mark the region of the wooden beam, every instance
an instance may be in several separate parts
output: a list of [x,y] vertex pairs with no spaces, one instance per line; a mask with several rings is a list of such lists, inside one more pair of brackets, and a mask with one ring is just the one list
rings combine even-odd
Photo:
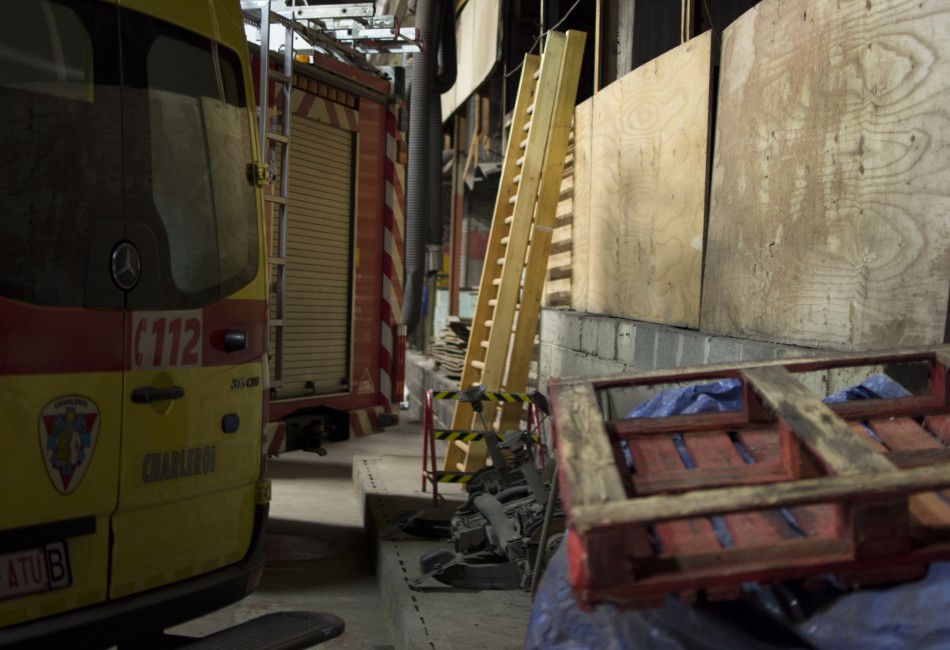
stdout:
[[855,435],[849,425],[835,413],[786,369],[779,366],[746,369],[741,373],[750,383],[753,390],[780,419],[780,426],[786,426],[817,455],[830,471],[842,475],[864,475],[878,472],[885,473],[895,470],[893,464],[874,451],[872,447]]
[[556,430],[561,486],[571,486],[562,492],[567,509],[609,503],[619,503],[623,506],[627,506],[626,492],[620,479],[612,446],[604,430],[604,421],[592,387],[588,385],[577,384],[568,386],[555,386],[551,388],[552,401],[559,403]]
[[[605,492],[610,482],[602,480],[588,481],[583,490],[587,498],[585,503],[573,502],[573,525],[581,533],[597,527],[625,524],[643,524],[680,519],[829,502],[869,502],[950,487],[950,465],[939,465],[914,469],[866,474],[833,476],[763,485],[701,490],[685,494],[652,496],[634,499],[616,498]],[[602,495],[602,505],[588,505],[593,497]],[[599,459],[602,452],[591,456],[592,460]],[[591,473],[596,473],[601,468],[594,466]]]

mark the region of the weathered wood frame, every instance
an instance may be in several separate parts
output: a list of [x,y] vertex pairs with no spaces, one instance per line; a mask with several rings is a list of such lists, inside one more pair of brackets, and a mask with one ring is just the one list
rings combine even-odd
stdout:
[[[947,374],[950,363],[950,344],[875,355],[838,355],[558,381],[549,383],[564,508],[568,515],[570,572],[575,593],[584,605],[607,601],[633,607],[659,605],[670,591],[690,599],[701,589],[713,597],[733,597],[743,581],[803,578],[831,571],[843,579],[865,582],[917,577],[931,560],[950,557],[950,506],[929,491],[950,487],[950,455],[943,449],[901,451],[888,458],[855,433],[846,420],[931,418],[950,433]],[[779,461],[763,468],[756,465],[673,472],[659,481],[629,473],[618,443],[683,432],[712,434],[744,429],[771,429],[780,441]],[[651,544],[651,527],[681,521],[824,503],[822,534],[750,547],[718,548],[660,556]],[[745,397],[743,411],[683,416],[604,421],[596,393],[613,388],[679,382],[705,382],[726,378],[741,379]],[[911,362],[929,363],[929,387],[925,394],[904,398],[825,404],[791,373],[856,366]]]

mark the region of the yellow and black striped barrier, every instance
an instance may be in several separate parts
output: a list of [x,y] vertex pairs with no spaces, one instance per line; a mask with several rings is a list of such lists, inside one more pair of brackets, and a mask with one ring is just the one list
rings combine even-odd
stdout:
[[[501,442],[505,437],[504,432],[448,429],[433,429],[433,400],[460,400],[465,391],[443,391],[427,390],[425,405],[425,425],[423,447],[422,491],[426,491],[427,485],[432,484],[433,506],[438,504],[438,483],[448,483],[467,484],[475,473],[469,472],[438,471],[435,466],[437,457],[434,440],[452,441],[462,443],[490,440]],[[535,409],[532,394],[495,391],[479,393],[478,402],[489,402],[528,405],[528,430],[533,429],[532,422],[536,421]],[[531,435],[530,439],[534,444],[539,444],[539,437],[536,433]]]
[[[481,398],[483,401],[498,402],[521,403],[530,403],[531,399],[530,395],[522,393],[494,392],[485,392]],[[460,391],[432,391],[432,399],[450,399],[459,400]]]
[[499,441],[503,440],[504,434],[496,432],[492,432],[465,430],[434,430],[433,434],[436,440],[445,440],[450,441],[457,440],[465,442],[479,440],[484,440],[490,436]]
[[[499,432],[472,431],[470,430],[433,430],[434,439],[441,440],[452,441],[456,440],[466,442],[478,440],[484,440],[490,436],[499,441],[504,440],[504,434]],[[537,435],[532,435],[531,440],[536,443],[539,441]]]
[[437,482],[444,483],[450,483],[465,484],[471,481],[475,474],[474,472],[460,472],[456,473],[446,472],[436,472],[434,477]]

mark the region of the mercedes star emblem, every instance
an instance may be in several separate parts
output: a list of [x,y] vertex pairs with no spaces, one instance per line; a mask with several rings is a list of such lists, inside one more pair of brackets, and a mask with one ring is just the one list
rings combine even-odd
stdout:
[[139,253],[135,246],[129,242],[123,241],[116,245],[112,252],[111,259],[111,272],[114,283],[123,291],[131,291],[137,284],[140,276],[141,266],[141,261]]

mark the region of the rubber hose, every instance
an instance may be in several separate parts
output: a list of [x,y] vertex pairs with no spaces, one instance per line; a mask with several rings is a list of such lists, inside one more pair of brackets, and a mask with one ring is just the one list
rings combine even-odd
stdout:
[[475,497],[473,504],[478,511],[492,526],[496,535],[502,551],[506,553],[508,544],[520,536],[514,522],[506,515],[503,505],[491,495],[481,494]]
[[[429,219],[428,202],[430,190],[428,154],[429,148],[428,126],[430,122],[431,96],[433,92],[433,75],[435,55],[428,47],[413,55],[409,109],[409,126],[406,192],[405,281],[403,304],[403,317],[408,334],[412,334],[420,319],[423,285],[425,269],[425,252]],[[430,43],[433,35],[436,0],[418,0],[416,14],[416,26],[425,42]]]

